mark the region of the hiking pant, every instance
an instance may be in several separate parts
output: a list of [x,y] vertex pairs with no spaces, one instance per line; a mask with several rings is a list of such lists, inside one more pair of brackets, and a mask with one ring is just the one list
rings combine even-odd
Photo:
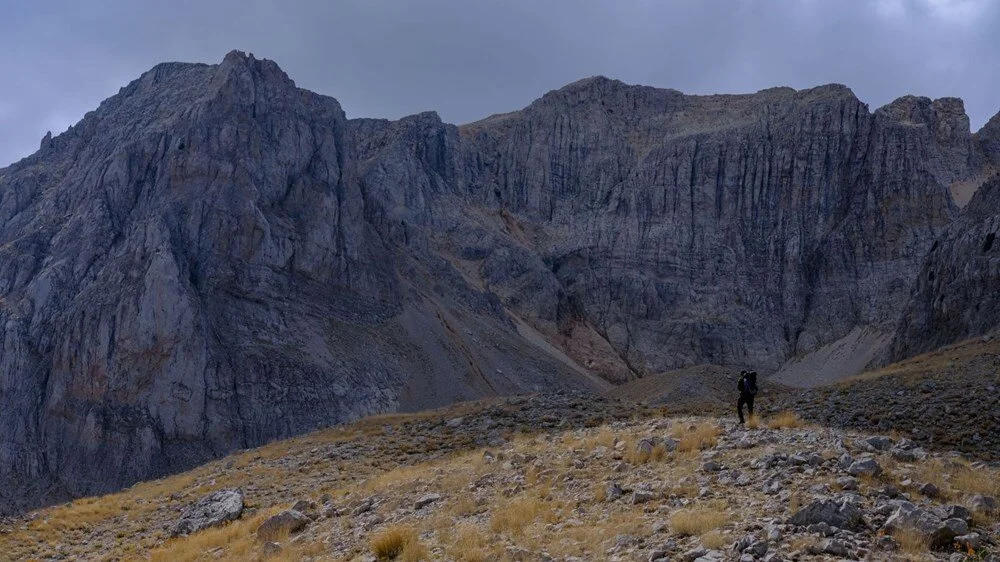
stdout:
[[737,410],[740,423],[744,423],[743,406],[746,404],[749,416],[753,417],[754,401],[754,396],[741,394],[738,400],[737,406]]

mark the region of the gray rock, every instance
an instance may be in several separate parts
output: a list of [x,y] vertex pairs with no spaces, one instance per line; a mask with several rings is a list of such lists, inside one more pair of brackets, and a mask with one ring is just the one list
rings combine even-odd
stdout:
[[839,477],[836,481],[839,486],[844,490],[850,491],[858,489],[858,481],[855,477],[846,476],[844,477]]
[[874,436],[863,439],[858,443],[870,451],[887,451],[892,448],[893,442],[889,437],[883,436]]
[[631,503],[635,505],[648,502],[653,500],[657,495],[651,491],[645,490],[637,490],[633,492]]
[[606,501],[612,501],[616,500],[620,498],[624,495],[623,489],[615,482],[610,482],[606,485],[605,498]]
[[185,508],[172,531],[173,536],[186,535],[239,518],[242,514],[244,507],[244,495],[242,489],[227,489],[214,492],[200,499],[196,503]]
[[789,523],[795,525],[806,526],[823,523],[835,527],[853,530],[860,529],[864,523],[860,509],[852,503],[844,501],[838,502],[827,499],[815,501],[807,505],[791,516]]
[[834,535],[836,532],[835,528],[824,522],[816,523],[807,526],[807,532],[812,533],[818,534],[822,536],[827,537]]
[[681,554],[678,558],[681,562],[692,562],[705,556],[709,553],[708,549],[702,546],[696,546],[696,547]]
[[963,549],[976,551],[980,549],[983,545],[981,536],[977,533],[970,533],[954,537],[954,543]]
[[256,530],[256,535],[258,540],[266,542],[280,540],[305,528],[311,523],[311,519],[300,512],[289,509],[281,512],[264,520]]
[[442,499],[442,495],[434,493],[430,493],[420,497],[415,501],[413,506],[415,510],[420,510]]
[[966,507],[959,505],[951,505],[946,508],[942,517],[944,519],[959,519],[966,522],[972,522],[972,513]]
[[920,486],[918,490],[921,494],[927,497],[932,498],[936,498],[940,495],[940,491],[937,486],[932,483],[928,482]]
[[818,546],[818,552],[840,557],[847,557],[851,553],[847,543],[844,541],[836,539],[824,539]]
[[903,503],[897,509],[886,521],[882,528],[887,532],[891,532],[902,529],[913,529],[926,536],[932,548],[939,548],[949,545],[956,536],[968,533],[968,525],[961,519],[953,519],[943,520],[926,510],[909,503]]
[[847,470],[851,475],[856,476],[866,475],[867,476],[876,476],[882,473],[882,469],[878,462],[873,459],[863,459],[854,461]]
[[970,508],[977,513],[992,514],[997,512],[997,500],[991,496],[985,496],[980,494],[976,494],[970,499],[969,504]]

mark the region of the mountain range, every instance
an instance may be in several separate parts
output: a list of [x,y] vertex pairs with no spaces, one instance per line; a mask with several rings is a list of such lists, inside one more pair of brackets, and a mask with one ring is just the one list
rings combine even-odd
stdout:
[[337,100],[301,89],[274,63],[233,50],[219,65],[164,63],[149,70],[60,136],[45,135],[38,152],[0,171],[0,480],[0,512],[109,490],[178,471],[235,450],[384,411],[412,411],[478,397],[564,389],[607,390],[616,384],[675,368],[711,364],[776,376],[819,357],[851,355],[852,361],[824,362],[843,376],[996,329],[1000,311],[990,297],[1000,282],[996,169],[1000,161],[1000,116],[973,135],[961,99],[906,96],[872,112],[844,85],[769,89],[752,94],[693,96],[594,76],[547,93],[524,109],[456,127],[427,112],[398,120],[348,119]]

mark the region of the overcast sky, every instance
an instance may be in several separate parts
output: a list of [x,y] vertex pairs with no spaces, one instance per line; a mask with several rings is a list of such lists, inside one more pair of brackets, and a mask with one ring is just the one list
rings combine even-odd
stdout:
[[397,117],[433,108],[447,121],[461,123],[524,106],[547,91],[586,76],[601,74],[631,83],[675,88],[688,93],[750,92],[780,84],[800,88],[833,82],[845,83],[873,109],[903,94],[963,97],[975,130],[1000,109],[1000,3],[987,0],[662,0],[492,0],[174,0],[170,2],[55,0],[4,8],[0,35],[0,167],[34,152],[46,130],[59,134],[124,85],[158,62],[174,60],[218,63],[231,48],[275,60],[302,87],[338,98],[349,116]]

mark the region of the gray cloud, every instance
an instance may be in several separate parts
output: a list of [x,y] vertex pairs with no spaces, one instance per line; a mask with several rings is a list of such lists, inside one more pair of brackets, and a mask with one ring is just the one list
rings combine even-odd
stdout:
[[625,0],[512,0],[491,2],[463,0],[343,0],[339,1],[185,0],[163,3],[106,0],[99,2],[37,2],[6,9],[0,25],[0,73],[7,78],[0,96],[0,166],[33,152],[47,129],[58,134],[153,64],[169,60],[217,62],[234,47],[278,62],[300,86],[338,98],[350,116],[396,117],[434,108],[446,120],[459,123],[522,107],[545,92],[586,76],[601,74],[635,83],[674,88],[690,93],[748,92],[782,84],[799,88],[832,82],[845,83],[874,108],[904,94],[963,97],[975,128],[1000,109],[997,95],[1000,5],[989,0],[701,0],[679,1]]

